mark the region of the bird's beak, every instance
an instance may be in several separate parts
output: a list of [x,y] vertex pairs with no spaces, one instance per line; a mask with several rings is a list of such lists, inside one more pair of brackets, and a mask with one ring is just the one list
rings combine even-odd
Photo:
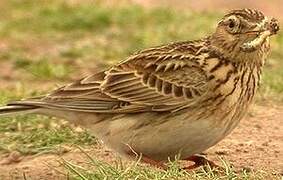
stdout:
[[261,23],[256,24],[255,28],[252,30],[245,33],[246,34],[254,35],[258,35],[259,36],[261,34],[269,34],[269,36],[276,34],[279,30],[279,25],[278,21],[274,18],[273,18],[270,20],[269,21],[266,17]]
[[270,20],[269,21],[266,17],[262,22],[257,24],[255,28],[254,28],[252,32],[255,32],[262,33],[266,31],[268,31],[270,35],[272,35],[277,34],[277,33],[279,30],[279,23],[277,19],[273,18]]
[[274,18],[273,18],[269,21],[266,19],[257,25],[252,31],[246,33],[249,34],[256,34],[257,36],[254,40],[244,43],[241,47],[242,50],[246,52],[251,52],[256,49],[270,36],[277,34],[277,33],[279,30],[279,25],[278,21]]

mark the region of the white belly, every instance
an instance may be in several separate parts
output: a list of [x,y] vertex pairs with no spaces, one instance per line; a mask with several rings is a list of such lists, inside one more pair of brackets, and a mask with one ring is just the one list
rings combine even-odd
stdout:
[[173,158],[179,154],[181,158],[186,158],[194,154],[203,152],[205,150],[214,145],[222,139],[229,133],[226,132],[225,123],[222,127],[215,119],[201,119],[195,120],[196,117],[188,117],[187,114],[183,114],[171,117],[163,114],[156,114],[154,117],[152,114],[142,113],[144,114],[122,116],[118,116],[112,120],[108,120],[105,122],[98,123],[92,128],[96,136],[105,142],[106,145],[122,154],[129,152],[130,148],[136,152],[141,153],[155,160],[166,160],[170,157]]

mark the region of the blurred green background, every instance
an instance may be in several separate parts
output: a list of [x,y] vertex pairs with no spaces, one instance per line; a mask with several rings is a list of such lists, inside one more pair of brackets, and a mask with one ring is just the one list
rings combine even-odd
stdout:
[[[37,93],[55,88],[54,84],[64,84],[85,75],[96,72],[125,58],[130,54],[138,50],[174,41],[197,39],[205,36],[213,31],[217,22],[225,11],[219,11],[214,8],[208,9],[213,3],[193,4],[187,3],[195,9],[178,9],[182,1],[177,1],[174,9],[171,1],[166,1],[168,6],[164,3],[158,3],[163,6],[157,6],[157,0],[135,1],[76,1],[50,0],[46,1],[26,0],[16,0],[8,1],[2,0],[0,4],[1,8],[0,21],[0,91],[3,96],[19,96]],[[272,40],[272,53],[267,63],[264,74],[264,85],[261,89],[260,96],[264,99],[282,100],[283,88],[283,66],[281,62],[283,55],[283,35],[281,33]],[[238,1],[240,7],[242,1]],[[273,13],[268,10],[268,14]]]

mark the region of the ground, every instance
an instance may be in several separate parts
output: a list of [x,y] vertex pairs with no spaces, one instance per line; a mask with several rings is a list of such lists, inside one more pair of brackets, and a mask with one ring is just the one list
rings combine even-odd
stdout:
[[[217,21],[226,9],[246,6],[259,8],[268,14],[277,17],[282,20],[283,15],[279,0],[272,0],[272,4],[265,1],[228,1],[218,0],[211,3],[207,0],[197,1],[188,1],[134,0],[129,4],[127,0],[122,3],[116,1],[108,0],[104,4],[97,0],[98,6],[91,6],[89,0],[55,1],[37,3],[37,1],[8,1],[2,0],[0,4],[3,10],[0,20],[0,103],[4,104],[10,100],[33,96],[47,92],[57,86],[68,83],[76,79],[104,68],[124,58],[134,51],[155,45],[179,40],[199,38],[212,31]],[[283,172],[283,120],[283,67],[282,60],[283,36],[281,32],[272,42],[272,53],[267,62],[264,73],[263,82],[254,104],[247,115],[230,135],[218,144],[207,151],[207,158],[214,161],[223,167],[230,163],[234,168],[227,167],[224,175],[209,172],[206,174],[199,169],[188,174],[173,170],[163,171],[145,166],[145,170],[141,167],[126,169],[133,166],[133,162],[127,162],[125,167],[117,167],[118,157],[100,143],[84,129],[70,125],[64,121],[40,116],[24,116],[0,119],[0,179],[64,179],[68,178],[83,179],[88,176],[94,179],[102,179],[106,177],[121,179],[171,179],[204,179],[212,179],[216,177],[224,179],[237,177],[241,179],[281,179]],[[91,163],[88,155],[95,159]],[[86,167],[80,170],[77,165]]]

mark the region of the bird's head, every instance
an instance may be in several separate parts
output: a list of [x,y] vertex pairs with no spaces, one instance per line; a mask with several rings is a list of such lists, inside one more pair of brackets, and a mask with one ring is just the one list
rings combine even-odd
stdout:
[[219,22],[215,32],[211,37],[212,44],[220,50],[226,53],[230,56],[234,57],[238,55],[249,54],[257,53],[257,51],[264,52],[269,52],[269,36],[276,34],[279,30],[279,25],[277,20],[273,18],[269,19],[261,12],[256,10],[248,9],[242,9],[240,10],[234,10],[225,15]]

